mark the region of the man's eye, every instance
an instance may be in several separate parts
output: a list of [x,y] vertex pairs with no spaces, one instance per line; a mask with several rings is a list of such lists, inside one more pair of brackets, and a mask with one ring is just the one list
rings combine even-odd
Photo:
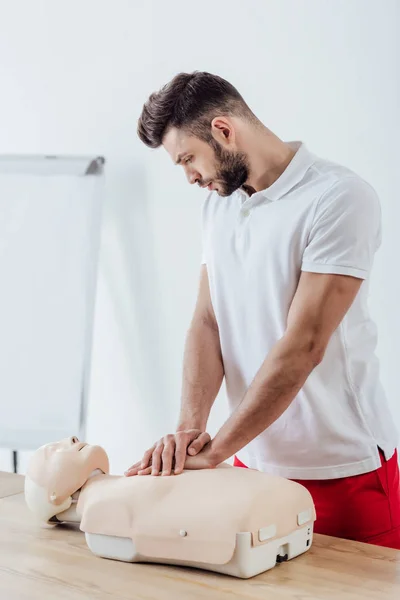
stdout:
[[185,164],[188,164],[190,161],[191,163],[192,157],[188,157],[185,161],[184,160]]

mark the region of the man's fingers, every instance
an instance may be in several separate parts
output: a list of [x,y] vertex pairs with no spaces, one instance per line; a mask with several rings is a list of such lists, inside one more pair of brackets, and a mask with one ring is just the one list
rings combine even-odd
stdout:
[[125,476],[130,476],[137,475],[138,472],[141,468],[141,461],[139,461],[127,469],[124,473]]
[[145,469],[141,470],[138,471],[138,476],[148,475],[152,474],[152,467],[150,466]]
[[187,449],[188,446],[192,438],[185,432],[179,432],[175,435],[176,443],[175,456],[175,460],[174,473],[178,474],[182,473],[184,467]]
[[204,446],[210,442],[211,438],[209,434],[205,432],[203,432],[191,443],[188,449],[188,454],[192,456],[193,456],[200,452]]
[[175,447],[175,441],[172,439],[165,443],[163,452],[162,453],[162,475],[169,475],[171,474],[173,459],[174,461]]
[[146,474],[159,475],[161,470],[163,475],[170,475],[174,467],[174,474],[179,474],[183,471],[188,454],[195,457],[211,440],[210,435],[197,429],[189,429],[191,430],[180,431],[173,435],[167,435],[155,444],[144,453],[142,460],[129,467],[125,473],[126,476],[131,476],[139,474]]
[[130,467],[124,474],[126,476],[133,476],[138,474],[139,470],[144,469],[151,465],[151,461],[153,452],[156,446],[154,444],[154,446],[146,451],[141,461],[139,461]]
[[150,466],[153,453],[155,450],[157,446],[157,444],[155,444],[145,452],[143,456],[142,460],[140,464],[141,469],[144,469]]
[[163,450],[163,444],[161,443],[157,445],[152,455],[152,467],[151,471],[152,475],[158,475],[160,471],[161,465],[161,457]]

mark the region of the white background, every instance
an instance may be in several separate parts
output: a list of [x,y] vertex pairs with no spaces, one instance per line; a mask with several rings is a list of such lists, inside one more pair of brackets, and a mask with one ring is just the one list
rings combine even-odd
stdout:
[[[395,419],[400,428],[398,380],[400,349],[400,320],[399,241],[400,201],[398,191],[400,78],[399,47],[400,8],[397,0],[205,0],[201,2],[112,0],[0,0],[0,152],[106,155],[107,195],[103,227],[95,327],[88,440],[104,445],[110,455],[112,471],[119,472],[140,458],[145,447],[175,426],[180,397],[183,345],[196,297],[201,256],[199,215],[205,191],[189,187],[179,167],[174,167],[163,148],[153,152],[141,144],[136,135],[137,118],[148,95],[180,71],[207,70],[225,77],[237,87],[260,119],[284,140],[302,139],[313,152],[348,165],[372,183],[380,194],[383,210],[384,242],[376,261],[370,305],[378,324],[382,378],[388,394]],[[211,419],[211,433],[226,416],[223,392]],[[9,468],[9,452],[0,453],[0,468]]]
[[[1,278],[0,311],[0,444],[9,448],[36,448],[52,439],[61,439],[78,430],[81,422],[83,372],[86,366],[90,341],[94,293],[94,268],[98,244],[102,193],[102,178],[98,176],[82,176],[91,160],[70,161],[42,160],[18,160],[20,173],[10,173],[10,161],[0,161],[0,268]],[[24,175],[22,169],[31,168],[31,173]]]

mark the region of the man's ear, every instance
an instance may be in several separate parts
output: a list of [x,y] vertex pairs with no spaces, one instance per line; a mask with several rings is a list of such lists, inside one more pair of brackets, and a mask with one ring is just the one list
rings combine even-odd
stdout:
[[223,117],[216,117],[212,120],[211,125],[211,132],[215,140],[220,143],[224,147],[231,147],[235,142],[236,134],[233,122],[229,117],[221,116]]

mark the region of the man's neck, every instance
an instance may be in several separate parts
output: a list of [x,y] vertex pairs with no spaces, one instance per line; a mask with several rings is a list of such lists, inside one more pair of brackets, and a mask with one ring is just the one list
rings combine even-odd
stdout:
[[254,132],[249,141],[248,146],[245,150],[249,160],[250,166],[250,174],[249,178],[242,187],[244,191],[251,196],[254,193],[265,189],[271,186],[283,173],[295,155],[296,151],[287,144],[281,140],[274,134],[265,128],[262,132]]

